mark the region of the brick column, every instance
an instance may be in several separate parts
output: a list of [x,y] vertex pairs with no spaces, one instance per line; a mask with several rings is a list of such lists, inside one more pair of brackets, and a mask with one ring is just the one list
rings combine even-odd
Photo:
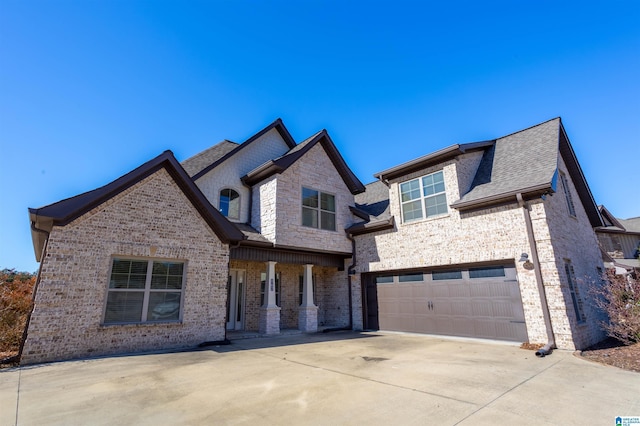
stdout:
[[267,266],[265,289],[263,304],[260,309],[259,327],[259,331],[261,334],[272,335],[280,333],[280,312],[281,308],[276,305],[275,278],[275,266],[276,262],[271,261],[266,262]]
[[303,292],[302,303],[299,308],[299,315],[298,319],[299,325],[299,330],[306,332],[317,332],[317,315],[318,307],[314,305],[313,296],[313,276],[312,271],[313,265],[309,264],[304,265],[303,288]]

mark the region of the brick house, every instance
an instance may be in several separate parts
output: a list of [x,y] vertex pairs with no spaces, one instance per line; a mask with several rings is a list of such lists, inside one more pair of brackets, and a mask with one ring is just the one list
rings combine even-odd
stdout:
[[603,266],[593,230],[602,221],[559,118],[496,140],[453,146],[377,174],[378,181],[366,186],[352,173],[325,130],[297,144],[279,119],[241,144],[226,140],[179,164],[169,150],[104,187],[37,209],[29,209],[36,259],[41,263],[34,304],[22,353],[23,364],[116,353],[187,347],[222,339],[240,329],[273,336],[288,328],[313,333],[320,328],[381,329],[539,342],[569,349],[584,347],[604,337],[597,325],[598,317],[582,284]]

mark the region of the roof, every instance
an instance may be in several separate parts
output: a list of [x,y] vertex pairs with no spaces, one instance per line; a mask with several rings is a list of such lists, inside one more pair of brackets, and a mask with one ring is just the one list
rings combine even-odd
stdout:
[[[234,155],[239,151],[245,148],[265,134],[273,129],[277,131],[290,149],[296,148],[296,144],[293,138],[284,125],[281,119],[279,118],[258,132],[241,144],[236,146],[221,156],[217,157],[215,154],[211,155],[211,162],[200,170],[190,175],[194,181],[200,178],[226,160]],[[188,162],[201,154],[199,154],[185,161]]]
[[598,227],[595,229],[600,232],[615,233],[640,234],[640,217],[625,219],[619,219],[613,216],[613,215],[605,206],[601,205],[598,208],[603,219],[604,226]]
[[365,191],[365,187],[351,170],[346,163],[328,134],[326,130],[322,130],[310,137],[291,149],[284,155],[276,159],[268,161],[250,172],[242,178],[243,183],[249,185],[253,185],[273,175],[282,173],[308,152],[312,148],[319,143],[323,148],[352,194],[357,194]]
[[435,152],[418,158],[378,173],[373,176],[381,180],[387,180],[402,176],[427,167],[447,161],[467,152],[477,151],[493,145],[495,141],[478,142],[453,145]]
[[559,156],[561,154],[585,210],[593,227],[601,226],[602,219],[574,152],[570,144],[559,117],[518,132],[496,139],[494,144],[485,150],[470,190],[459,200],[451,204],[451,207],[464,210],[513,201],[518,193],[529,199],[556,192]]
[[241,232],[217,210],[212,206],[175,158],[171,151],[165,151],[160,155],[108,184],[94,190],[39,208],[29,208],[30,219],[32,224],[32,238],[37,259],[40,261],[45,240],[42,232],[50,232],[53,226],[64,226],[91,210],[121,193],[161,169],[166,170],[220,240],[225,243],[237,242],[245,238]]
[[462,208],[484,202],[498,201],[499,198],[513,198],[514,193],[541,192],[549,192],[554,190],[558,160],[559,127],[560,119],[557,118],[498,139],[484,152],[470,190],[459,200],[453,203],[452,207]]
[[[602,219],[559,116],[558,117],[542,123],[494,140],[454,145],[386,170],[376,174],[379,183],[368,184],[366,193],[356,196],[356,207],[371,214],[369,228],[375,222],[387,220],[389,213],[388,209],[389,197],[385,182],[452,159],[462,154],[473,151],[482,151],[482,157],[469,191],[450,206],[460,210],[476,209],[514,201],[519,193],[528,199],[555,192],[557,182],[559,154],[563,159],[592,226],[597,227],[602,225]],[[632,224],[640,229],[640,218],[632,219]]]
[[366,191],[355,196],[356,207],[374,218],[382,219],[390,217],[389,198],[389,191],[387,185],[379,180],[365,185]]
[[191,176],[196,174],[210,165],[216,162],[239,146],[237,143],[227,140],[223,140],[223,141],[189,158],[181,163],[186,172]]

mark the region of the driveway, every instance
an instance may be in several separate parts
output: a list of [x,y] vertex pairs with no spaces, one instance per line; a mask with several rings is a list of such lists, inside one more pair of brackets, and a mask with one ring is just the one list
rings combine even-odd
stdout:
[[182,352],[135,355],[65,362],[0,371],[0,425],[108,425],[309,424],[366,424],[493,425],[497,424],[540,425],[615,425],[615,416],[640,416],[640,374],[591,363],[576,357],[571,352],[557,351],[545,358],[536,358],[534,353],[507,343],[485,342],[405,334],[338,332],[334,333],[237,340],[228,345]]

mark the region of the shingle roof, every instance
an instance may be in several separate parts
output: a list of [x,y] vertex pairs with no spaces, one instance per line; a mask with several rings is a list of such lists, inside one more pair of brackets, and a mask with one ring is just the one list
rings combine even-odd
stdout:
[[94,190],[39,208],[29,208],[30,220],[37,229],[32,229],[32,235],[36,256],[39,260],[42,254],[43,240],[42,231],[49,232],[53,226],[63,226],[67,224],[161,169],[166,170],[221,241],[226,243],[240,241],[246,237],[216,209],[209,202],[175,158],[171,151],[166,151],[160,155],[108,184]]
[[240,145],[236,143],[228,140],[224,140],[219,143],[189,158],[181,163],[183,167],[187,172],[189,176],[193,176],[204,169],[222,158]]
[[630,232],[640,233],[640,217],[634,217],[636,218],[623,219],[619,219],[619,220],[627,231]]
[[381,181],[379,180],[365,185],[366,190],[362,193],[355,195],[356,208],[364,211],[373,218],[380,219],[384,219],[390,217],[389,200],[389,188]]
[[560,119],[556,118],[543,123],[498,139],[492,146],[485,150],[470,190],[459,200],[452,204],[452,207],[460,207],[484,200],[493,200],[502,196],[512,197],[513,193],[541,189],[551,189],[557,169],[560,132]]
[[238,152],[251,144],[265,134],[273,129],[277,131],[290,149],[296,148],[296,144],[293,138],[284,125],[281,119],[279,118],[272,123],[264,128],[241,144],[238,144],[220,157],[212,155],[213,161],[200,170],[192,174],[191,175],[192,179],[196,180],[203,176],[214,168],[228,159]]

